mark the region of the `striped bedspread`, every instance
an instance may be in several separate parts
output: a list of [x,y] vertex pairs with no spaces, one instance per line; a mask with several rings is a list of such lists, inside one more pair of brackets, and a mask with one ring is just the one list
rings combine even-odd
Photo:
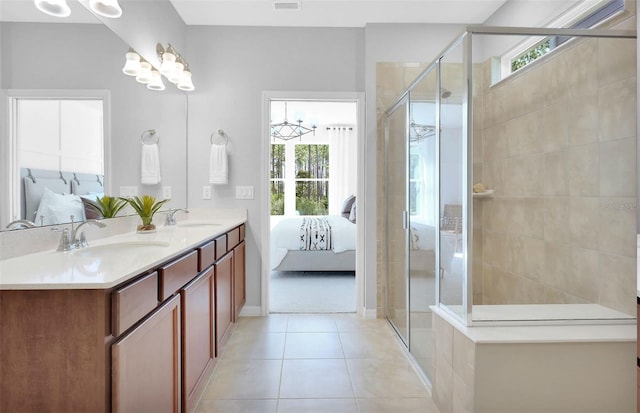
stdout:
[[330,250],[333,248],[332,243],[332,235],[331,226],[326,217],[304,217],[300,229],[300,250]]

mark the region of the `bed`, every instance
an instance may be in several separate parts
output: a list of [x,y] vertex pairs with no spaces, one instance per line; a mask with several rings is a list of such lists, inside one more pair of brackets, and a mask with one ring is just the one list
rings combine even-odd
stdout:
[[49,225],[70,222],[69,216],[74,214],[74,221],[81,221],[86,219],[86,200],[95,201],[96,198],[104,195],[103,175],[24,168],[20,171],[22,183],[21,188],[21,219],[25,219],[33,222],[37,225]]
[[271,231],[271,271],[355,271],[356,253],[356,224],[343,216],[334,215],[327,216],[299,216],[288,218],[284,218],[275,225]]

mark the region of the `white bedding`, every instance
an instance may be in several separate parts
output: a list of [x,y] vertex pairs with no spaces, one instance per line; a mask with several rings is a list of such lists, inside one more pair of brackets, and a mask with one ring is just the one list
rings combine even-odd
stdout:
[[[287,254],[289,250],[300,251],[300,227],[304,217],[302,216],[295,216],[297,217],[286,218],[277,223],[271,231],[271,269],[275,269],[282,261]],[[356,249],[356,225],[345,218],[341,216],[325,216],[331,226],[332,236],[333,252],[338,253]]]

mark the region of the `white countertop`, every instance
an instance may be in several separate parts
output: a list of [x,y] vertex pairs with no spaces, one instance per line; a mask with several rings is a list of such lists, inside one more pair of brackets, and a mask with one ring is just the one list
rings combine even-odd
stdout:
[[89,248],[107,244],[150,241],[164,243],[169,245],[153,248],[134,248],[117,253],[112,251],[106,252],[96,249],[95,253],[82,249],[60,252],[54,250],[19,256],[0,261],[0,290],[84,289],[107,289],[126,281],[201,244],[205,241],[224,233],[243,223],[245,219],[235,218],[211,220],[217,225],[187,226],[177,225],[168,227],[160,226],[154,234],[138,234],[134,232],[116,235],[89,242]]

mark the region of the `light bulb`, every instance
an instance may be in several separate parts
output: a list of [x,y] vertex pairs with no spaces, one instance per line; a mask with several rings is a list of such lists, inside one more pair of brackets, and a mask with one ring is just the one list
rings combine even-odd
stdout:
[[176,68],[172,74],[168,77],[168,80],[174,84],[178,84],[180,81],[182,77],[184,70],[184,65],[179,62],[175,62]]
[[177,86],[179,90],[187,91],[191,91],[195,90],[195,88],[192,82],[192,73],[187,69],[185,69],[182,74],[180,81]]
[[93,12],[107,18],[119,18],[122,14],[122,10],[117,0],[89,0],[89,6]]
[[52,16],[59,17],[68,17],[71,13],[71,11],[65,0],[34,0],[35,6],[41,11]]
[[140,56],[135,52],[131,51],[126,54],[126,61],[124,66],[122,70],[126,75],[132,76],[136,76],[140,73],[141,67]]
[[151,69],[151,81],[147,84],[147,88],[151,90],[160,91],[161,91],[165,90],[165,86],[162,80],[162,78],[160,74],[157,70],[153,69],[152,71]]
[[162,63],[160,67],[160,72],[168,78],[172,76],[176,70],[176,57],[172,52],[165,51],[162,55]]
[[140,71],[136,77],[136,81],[145,84],[149,83],[151,80],[151,65],[147,62],[142,61],[140,65],[141,65]]

